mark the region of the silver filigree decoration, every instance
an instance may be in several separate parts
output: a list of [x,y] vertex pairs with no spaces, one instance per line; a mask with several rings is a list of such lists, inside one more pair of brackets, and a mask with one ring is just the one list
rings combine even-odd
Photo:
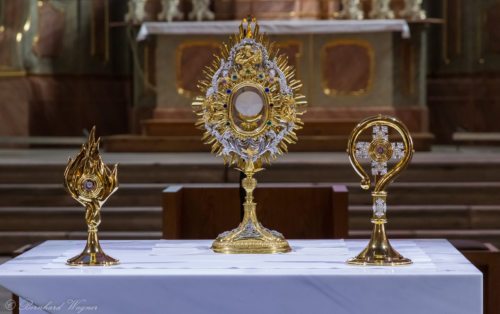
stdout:
[[374,215],[378,218],[385,216],[387,208],[387,206],[385,200],[381,198],[378,198],[375,201],[374,205],[373,203],[373,209]]
[[[388,126],[374,125],[372,131],[372,137],[373,141],[382,140],[389,141]],[[356,157],[360,159],[370,159],[369,150],[371,143],[367,142],[356,142]],[[381,161],[371,160],[371,171],[372,175],[383,175],[387,174],[387,162]],[[405,154],[404,144],[400,142],[392,142],[391,145],[393,152],[391,158],[391,160],[397,161],[403,158]]]

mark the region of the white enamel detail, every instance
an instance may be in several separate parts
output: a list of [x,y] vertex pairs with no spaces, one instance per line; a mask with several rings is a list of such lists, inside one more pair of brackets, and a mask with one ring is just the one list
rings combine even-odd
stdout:
[[377,198],[374,203],[373,206],[374,215],[378,218],[385,216],[387,208],[386,202],[381,198]]

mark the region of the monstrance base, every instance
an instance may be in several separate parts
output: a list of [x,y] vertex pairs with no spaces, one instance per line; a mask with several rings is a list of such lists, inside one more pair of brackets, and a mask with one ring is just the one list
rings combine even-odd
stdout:
[[279,233],[275,231],[271,231],[261,226],[258,227],[252,230],[251,235],[245,235],[245,231],[249,230],[240,226],[236,229],[222,234],[212,243],[212,250],[217,253],[232,254],[262,254],[285,253],[290,252],[291,248],[285,238]]
[[111,257],[104,253],[100,245],[98,237],[96,232],[89,232],[88,236],[87,243],[82,253],[72,258],[67,260],[66,264],[72,266],[108,266],[115,265],[119,264],[119,260]]

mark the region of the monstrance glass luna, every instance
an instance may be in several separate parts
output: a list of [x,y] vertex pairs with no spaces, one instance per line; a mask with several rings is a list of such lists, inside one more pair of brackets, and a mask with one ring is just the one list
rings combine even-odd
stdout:
[[246,176],[242,181],[242,186],[246,191],[243,220],[236,229],[220,234],[212,245],[213,251],[221,253],[270,253],[287,252],[291,250],[289,244],[281,234],[263,227],[257,218],[253,192],[257,183],[254,174],[262,170],[262,166],[287,150],[287,145],[297,142],[295,131],[301,128],[302,124],[300,117],[304,112],[306,104],[305,97],[298,93],[302,83],[294,78],[294,69],[287,65],[287,58],[283,55],[279,55],[273,44],[259,33],[259,27],[254,17],[242,20],[238,34],[231,37],[229,45],[223,45],[221,55],[216,57],[205,80],[200,82],[199,86],[204,95],[196,98],[192,105],[198,117],[197,126],[205,130],[203,137],[204,142],[212,145],[212,151],[223,158],[225,163],[234,166]]
[[[414,152],[412,139],[408,130],[404,124],[395,118],[381,115],[377,115],[364,120],[355,127],[349,138],[347,151],[350,161],[356,172],[362,178],[361,187],[366,190],[372,186],[370,177],[359,162],[365,160],[370,161],[371,167],[371,173],[374,178],[372,195],[373,205],[373,212],[371,221],[374,226],[369,244],[359,255],[347,262],[351,264],[362,265],[403,265],[412,263],[410,259],[404,257],[393,248],[387,238],[385,230],[387,204],[386,203],[387,195],[386,188],[406,167],[410,162]],[[358,141],[360,135],[371,128],[373,139],[369,142]],[[403,142],[391,142],[389,136],[399,136]],[[388,166],[390,161],[395,162],[389,170]],[[394,129],[395,135],[389,132]]]

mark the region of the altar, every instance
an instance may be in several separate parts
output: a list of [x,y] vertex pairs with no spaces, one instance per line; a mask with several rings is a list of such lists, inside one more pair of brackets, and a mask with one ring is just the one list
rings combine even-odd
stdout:
[[64,265],[67,259],[82,249],[83,241],[49,241],[0,266],[0,284],[21,297],[20,313],[33,313],[44,308],[55,313],[75,313],[75,303],[85,313],[320,313],[453,314],[482,314],[482,274],[473,266],[446,240],[392,240],[393,244],[400,252],[414,261],[413,265],[393,267],[364,267],[348,265],[344,262],[354,255],[366,244],[366,240],[290,240],[293,252],[286,254],[262,255],[229,255],[213,253],[209,248],[211,241],[199,240],[164,240],[122,241],[101,241],[105,251],[122,261],[120,265],[105,267],[73,267]]

